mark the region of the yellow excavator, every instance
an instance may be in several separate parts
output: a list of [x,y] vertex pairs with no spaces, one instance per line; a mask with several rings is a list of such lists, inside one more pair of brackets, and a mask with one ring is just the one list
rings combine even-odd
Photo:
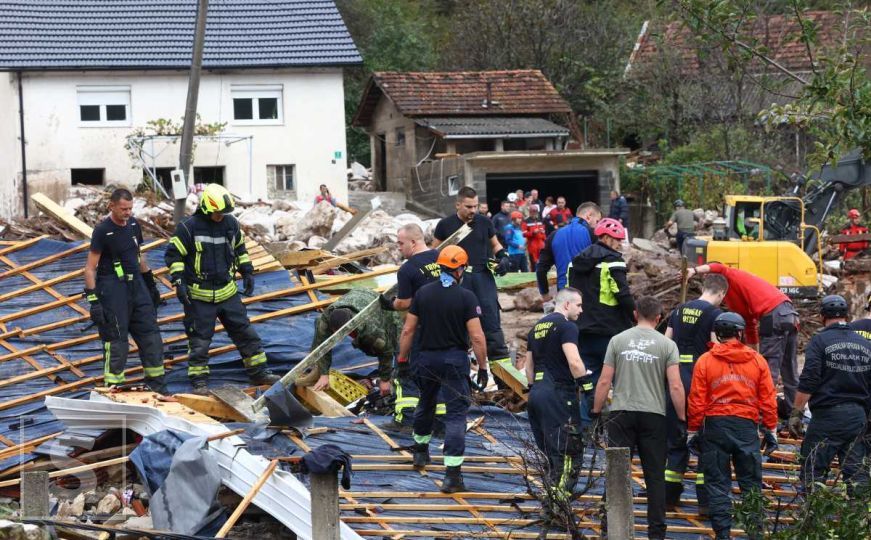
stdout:
[[722,220],[714,224],[712,237],[690,237],[683,244],[683,254],[691,265],[717,262],[753,273],[779,288],[792,298],[814,298],[822,293],[821,260],[813,261],[813,255],[821,251],[820,228],[847,191],[871,185],[871,169],[867,168],[859,151],[855,150],[839,161],[836,166],[827,165],[811,179],[816,181],[803,197],[799,195],[808,179],[797,175],[794,187],[788,195],[778,196],[726,195]]

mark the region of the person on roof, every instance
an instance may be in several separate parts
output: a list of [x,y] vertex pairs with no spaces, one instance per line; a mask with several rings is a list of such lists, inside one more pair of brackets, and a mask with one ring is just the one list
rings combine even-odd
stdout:
[[440,490],[446,494],[465,490],[461,469],[464,460],[466,419],[470,403],[469,373],[470,369],[468,350],[471,345],[477,362],[476,384],[480,389],[486,388],[489,378],[486,343],[480,320],[481,311],[475,294],[460,286],[469,260],[464,248],[451,245],[440,251],[437,261],[440,267],[439,281],[426,284],[418,290],[413,299],[401,333],[398,363],[408,360],[416,332],[421,332],[420,350],[414,367],[420,389],[419,403],[415,411],[413,433],[413,467],[422,471],[430,461],[429,448],[440,390],[444,387],[445,407],[444,463],[446,474]]
[[[847,483],[848,493],[852,493],[855,483],[868,483],[868,472],[859,475],[867,446],[862,441],[871,407],[871,343],[851,329],[845,321],[850,310],[846,300],[838,295],[828,295],[821,300],[820,315],[825,327],[812,337],[806,348],[804,364],[793,409],[788,422],[790,434],[797,438],[804,434],[800,452],[802,489],[807,493],[826,480],[832,460],[837,454],[842,477]],[[803,424],[804,408],[809,405],[812,416],[805,434]]]
[[[606,218],[598,222],[594,232],[599,241],[588,247],[573,259],[569,271],[569,285],[581,291],[585,307],[578,320],[580,353],[587,369],[592,372],[591,376],[594,384],[598,381],[609,343],[612,337],[634,326],[635,303],[628,285],[625,262],[621,254],[622,243],[626,236],[625,227],[615,220]],[[581,404],[583,420],[589,421],[589,406],[586,402]]]
[[549,283],[547,275],[551,267],[556,266],[558,290],[566,286],[568,279],[568,272],[572,259],[594,242],[594,231],[602,215],[601,210],[595,202],[585,202],[578,207],[576,216],[568,225],[553,232],[546,239],[539,263],[536,267],[536,278],[539,291],[545,300],[549,299]]
[[[714,332],[719,343],[700,357],[694,369],[688,400],[688,420],[687,447],[700,451],[700,461],[710,502],[711,523],[718,540],[729,540],[732,520],[731,514],[732,464],[743,496],[762,489],[761,451],[769,455],[777,449],[778,443],[775,431],[777,424],[777,403],[776,394],[767,362],[759,353],[741,342],[746,326],[744,319],[736,312],[721,313],[714,322]],[[763,440],[761,447],[757,423],[761,419]]]
[[[848,219],[848,224],[839,232],[843,235],[853,235],[868,234],[869,229],[860,223],[860,213],[856,208],[849,210],[847,215]],[[839,251],[845,260],[850,260],[869,248],[869,243],[866,239],[853,242],[839,244]]]
[[510,264],[510,271],[515,272],[528,272],[528,264],[526,252],[526,239],[523,232],[523,214],[519,211],[514,211],[510,213],[511,222],[504,228],[503,235],[506,241],[506,245]]
[[767,359],[775,386],[782,380],[785,404],[787,408],[791,408],[794,401],[798,382],[797,341],[798,314],[788,296],[766,281],[748,272],[714,262],[688,269],[687,278],[711,272],[726,276],[729,286],[724,302],[729,309],[741,315],[746,323],[746,343],[755,348]]
[[236,271],[242,275],[244,295],[251,296],[255,289],[254,268],[246,248],[244,235],[237,220],[231,213],[234,208],[233,197],[227,189],[217,184],[208,184],[203,192],[196,213],[178,224],[165,252],[165,262],[170,272],[177,296],[184,306],[184,326],[189,342],[188,374],[195,394],[208,395],[209,349],[214,334],[216,319],[220,320],[241,356],[249,378],[253,385],[273,384],[280,378],[270,373],[267,367],[267,358],[259,336],[250,322],[235,280]]

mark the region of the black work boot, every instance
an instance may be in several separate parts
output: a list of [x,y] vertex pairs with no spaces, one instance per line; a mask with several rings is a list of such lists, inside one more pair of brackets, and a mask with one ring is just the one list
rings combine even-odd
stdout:
[[429,446],[428,444],[416,444],[413,448],[413,465],[414,469],[420,471],[425,469],[426,465],[431,463],[430,455],[428,450]]
[[461,466],[448,466],[446,469],[446,474],[441,487],[440,491],[444,493],[453,493],[466,491],[461,472]]
[[267,370],[263,370],[254,375],[250,375],[249,377],[251,384],[255,386],[272,385],[280,380],[282,378],[280,376],[273,374]]
[[665,482],[665,503],[666,511],[673,512],[675,511],[680,502],[680,497],[682,493],[683,489],[682,483],[674,482]]
[[167,395],[168,393],[166,386],[162,380],[154,378],[146,378],[145,383],[150,391],[155,392],[162,395]]
[[193,393],[197,395],[204,396],[209,396],[210,394],[208,386],[206,379],[196,379],[192,381]]

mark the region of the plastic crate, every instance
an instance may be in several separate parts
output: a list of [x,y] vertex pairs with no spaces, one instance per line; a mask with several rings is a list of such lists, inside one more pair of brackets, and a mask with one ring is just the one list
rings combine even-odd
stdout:
[[332,368],[329,373],[329,389],[325,392],[343,405],[347,405],[364,397],[368,394],[366,387],[340,372]]

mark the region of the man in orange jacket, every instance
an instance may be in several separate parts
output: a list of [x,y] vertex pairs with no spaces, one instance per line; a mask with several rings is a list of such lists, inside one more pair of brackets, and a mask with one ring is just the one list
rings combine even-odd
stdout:
[[[730,539],[731,517],[731,466],[734,462],[735,473],[743,496],[762,487],[762,472],[760,450],[769,456],[778,446],[775,430],[777,422],[777,409],[776,394],[767,362],[760,354],[741,342],[746,325],[744,319],[735,312],[727,312],[718,316],[714,323],[714,332],[719,342],[711,350],[700,357],[695,367],[688,402],[688,447],[698,450],[701,445],[702,462],[710,503],[711,523],[718,540]],[[761,446],[756,426],[761,415],[763,440]]]
[[[854,235],[867,234],[870,229],[860,224],[860,212],[855,208],[848,211],[848,224],[839,232],[843,235]],[[839,250],[845,261],[854,258],[869,247],[869,242],[865,240],[839,244]]]

